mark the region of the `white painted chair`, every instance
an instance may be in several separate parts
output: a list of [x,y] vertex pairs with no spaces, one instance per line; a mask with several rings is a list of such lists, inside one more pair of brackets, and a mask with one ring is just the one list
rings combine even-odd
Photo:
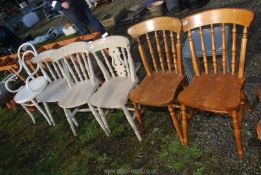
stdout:
[[[75,127],[75,125],[78,126],[78,124],[74,116],[78,112],[86,112],[91,111],[97,121],[101,127],[104,131],[107,136],[109,133],[106,129],[99,115],[96,110],[89,102],[90,98],[99,86],[99,84],[95,77],[93,69],[91,60],[89,56],[89,45],[85,42],[75,42],[57,49],[53,55],[51,56],[56,63],[60,68],[60,69],[67,82],[68,86],[65,91],[63,95],[63,99],[59,100],[58,105],[64,109],[64,112],[74,135],[76,136],[77,134]],[[79,108],[85,105],[89,108]]]
[[90,103],[98,108],[99,113],[107,130],[110,131],[109,127],[106,120],[103,108],[108,109],[114,108],[118,109],[122,109],[124,113],[126,118],[134,131],[139,141],[143,140],[142,139],[134,121],[135,115],[132,116],[129,110],[134,110],[126,107],[128,99],[128,94],[134,87],[137,84],[138,80],[136,76],[134,64],[130,52],[129,40],[125,37],[121,36],[110,36],[95,41],[90,44],[90,51],[94,56],[104,76],[105,81],[95,94],[91,98]]
[[[65,90],[68,86],[66,80],[63,76],[59,67],[57,63],[53,62],[51,56],[55,51],[55,49],[51,49],[53,50],[49,50],[42,52],[31,59],[32,63],[37,65],[48,82],[48,84],[44,90],[39,94],[36,97],[37,100],[45,105],[48,103],[57,102],[62,98]],[[48,115],[49,115],[53,125],[55,126],[55,122],[51,113],[48,107],[49,106],[46,107],[47,111]],[[31,76],[35,76],[32,73]]]
[[[14,98],[14,101],[22,106],[25,110],[30,116],[34,124],[36,123],[33,115],[29,109],[28,110],[27,106],[35,106],[40,112],[44,117],[50,126],[52,125],[52,124],[49,117],[45,112],[40,106],[35,98],[38,95],[44,90],[48,83],[47,79],[43,76],[41,76],[37,77],[33,76],[39,70],[38,66],[35,71],[31,72],[25,63],[25,57],[31,54],[31,55],[35,56],[38,54],[34,46],[29,43],[24,43],[19,47],[18,52],[18,62],[20,66],[18,71],[12,76],[8,79],[6,80],[5,85],[6,89],[11,92],[16,94]],[[26,79],[25,86],[22,86],[15,90],[10,89],[9,86],[10,81],[11,81],[21,73],[23,68],[28,75],[28,78]],[[45,103],[43,103],[46,110],[49,111],[48,105]],[[25,52],[21,53],[25,46],[27,50]]]

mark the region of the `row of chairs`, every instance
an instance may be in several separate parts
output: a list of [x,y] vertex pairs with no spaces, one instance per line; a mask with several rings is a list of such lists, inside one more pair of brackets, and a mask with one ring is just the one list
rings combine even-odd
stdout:
[[[248,31],[255,15],[251,10],[229,8],[209,10],[180,19],[169,17],[161,17],[150,19],[128,28],[128,34],[136,41],[138,50],[147,75],[138,83],[133,61],[130,52],[130,45],[127,38],[120,36],[112,36],[95,41],[90,44],[79,42],[73,43],[56,50],[49,50],[34,56],[32,62],[37,64],[37,69],[29,77],[24,88],[34,92],[35,85],[40,92],[29,99],[45,117],[55,124],[47,104],[51,102],[58,102],[59,106],[63,108],[67,119],[75,136],[76,134],[75,128],[78,124],[74,116],[77,111],[91,111],[97,121],[106,134],[111,134],[103,109],[115,108],[122,109],[137,137],[141,142],[144,128],[142,122],[142,106],[149,106],[168,107],[173,124],[180,140],[183,145],[188,145],[188,120],[192,117],[187,114],[187,107],[196,108],[201,110],[231,115],[238,152],[243,159],[243,148],[241,136],[241,130],[244,107],[251,112],[251,107],[243,90],[247,40]],[[184,71],[182,57],[182,50],[183,36],[187,36],[192,64],[195,75],[189,85],[185,85],[184,81],[186,77]],[[216,33],[217,28],[221,28],[222,48],[221,59],[216,53]],[[211,35],[212,60],[208,55],[206,49],[205,30],[209,30]],[[202,58],[198,58],[194,38],[193,33],[198,31],[200,38],[200,46],[202,53]],[[227,59],[229,48],[226,41],[227,32],[232,32],[231,60]],[[174,109],[181,109],[182,123],[181,129]],[[44,76],[35,78],[31,80],[40,68]],[[47,114],[40,108],[37,102],[43,102],[46,109]],[[127,107],[128,96],[135,109]],[[19,90],[14,100],[23,104],[25,101],[18,99]],[[134,122],[135,115],[140,128],[140,133]],[[136,113],[131,114],[134,109]],[[89,108],[79,108],[85,106]]]

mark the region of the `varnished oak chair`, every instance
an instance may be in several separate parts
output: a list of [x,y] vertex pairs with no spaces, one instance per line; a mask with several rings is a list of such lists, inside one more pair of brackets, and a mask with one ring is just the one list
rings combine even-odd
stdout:
[[[177,91],[184,79],[181,57],[181,52],[180,33],[182,30],[182,24],[179,19],[168,17],[158,17],[140,23],[133,26],[128,29],[128,34],[132,36],[137,43],[139,53],[146,71],[147,75],[134,90],[130,92],[129,98],[133,103],[141,131],[143,134],[143,129],[141,112],[138,107],[138,104],[142,105],[164,107],[164,106],[168,107],[173,124],[176,130],[181,143],[183,143],[182,133],[177,119],[174,110],[175,105],[173,103]],[[145,49],[147,46],[147,52]]]
[[[253,20],[254,14],[251,10],[228,8],[225,9],[215,9],[206,11],[190,16],[186,17],[182,20],[183,24],[183,31],[188,34],[189,46],[195,75],[190,85],[184,89],[185,90],[178,95],[178,100],[181,105],[182,113],[182,123],[184,140],[184,144],[188,145],[188,119],[186,113],[186,106],[212,112],[224,114],[228,114],[232,117],[232,121],[238,153],[242,159],[244,154],[240,129],[241,129],[244,107],[251,111],[250,105],[243,90],[243,86],[245,81],[244,77],[244,73],[247,44],[248,30]],[[206,27],[210,27],[212,46],[212,65],[208,59],[207,59],[203,33],[202,30]],[[230,25],[232,29],[231,56],[231,72],[227,72],[227,52],[229,47],[227,46],[225,41],[226,25]],[[201,46],[203,54],[203,63],[199,64],[201,60],[196,57],[195,48],[191,32],[195,30],[199,30],[201,41]],[[214,31],[216,26],[222,26],[222,32],[220,37],[222,37],[222,55],[220,59],[216,56],[216,49]],[[241,42],[241,46],[239,47],[238,41]]]

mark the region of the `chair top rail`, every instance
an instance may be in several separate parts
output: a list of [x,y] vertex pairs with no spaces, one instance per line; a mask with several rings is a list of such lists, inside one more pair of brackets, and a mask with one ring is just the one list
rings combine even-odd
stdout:
[[177,33],[180,33],[182,29],[182,25],[181,21],[177,18],[169,17],[157,17],[155,18],[154,18],[144,21],[133,26],[128,29],[128,34],[135,38],[141,35],[151,32],[159,30],[164,30],[173,31]]
[[253,11],[245,9],[235,8],[222,8],[220,9],[215,9],[209,10],[192,15],[186,17],[182,19],[183,27],[183,31],[185,32],[190,30],[196,28],[207,25],[214,24],[225,23],[223,24],[230,23],[241,25],[246,27],[250,27],[255,15]]

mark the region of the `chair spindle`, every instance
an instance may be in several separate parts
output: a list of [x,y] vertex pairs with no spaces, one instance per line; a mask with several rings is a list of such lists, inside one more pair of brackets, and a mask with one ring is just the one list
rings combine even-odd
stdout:
[[174,32],[170,31],[171,44],[171,48],[173,57],[173,62],[176,75],[178,73],[177,64],[177,58],[176,45],[174,36]]
[[226,36],[225,32],[226,32],[225,24],[223,22],[222,25],[222,66],[223,74],[226,74],[226,58],[227,60],[226,55],[226,50],[227,52],[226,45]]
[[235,73],[236,63],[236,41],[237,43],[236,36],[237,31],[236,26],[236,24],[233,24],[232,35],[232,63],[231,61],[232,75],[236,74]]
[[192,36],[190,29],[188,32],[188,37],[190,50],[192,58],[192,61],[195,73],[196,76],[200,76],[200,70],[198,60],[196,55],[196,51]]
[[164,63],[162,52],[159,40],[159,37],[157,31],[155,31],[155,37],[157,48],[157,50],[159,58],[162,71],[163,72],[165,72],[165,68]]
[[141,43],[139,37],[138,38],[137,36],[136,41],[138,45],[138,48],[142,61],[146,71],[149,77],[150,75],[151,77],[152,72],[151,74],[151,70],[147,59],[146,56],[143,45]]
[[201,27],[199,28],[200,30],[199,34],[200,32],[201,46],[203,54],[203,61],[204,65],[205,73],[208,74],[208,63],[207,59],[206,48],[204,38],[203,31]]
[[164,45],[166,57],[167,59],[168,71],[171,72],[171,64],[170,55],[167,39],[166,32],[167,31],[163,30],[163,35]]
[[212,24],[211,25],[211,36],[212,50],[212,59],[213,63],[214,73],[217,74],[218,70],[217,72],[217,67],[216,52],[216,48],[215,33],[214,28]]
[[244,72],[245,60],[246,56],[247,40],[247,35],[248,31],[247,27],[244,27],[243,31],[243,35],[241,41],[241,45],[240,58],[239,62],[240,60],[240,64],[238,72],[238,78],[244,78]]
[[146,37],[149,48],[150,53],[152,60],[155,71],[158,72],[159,71],[158,68],[157,62],[155,56],[154,49],[153,49],[151,41],[149,36],[147,32],[146,34]]

